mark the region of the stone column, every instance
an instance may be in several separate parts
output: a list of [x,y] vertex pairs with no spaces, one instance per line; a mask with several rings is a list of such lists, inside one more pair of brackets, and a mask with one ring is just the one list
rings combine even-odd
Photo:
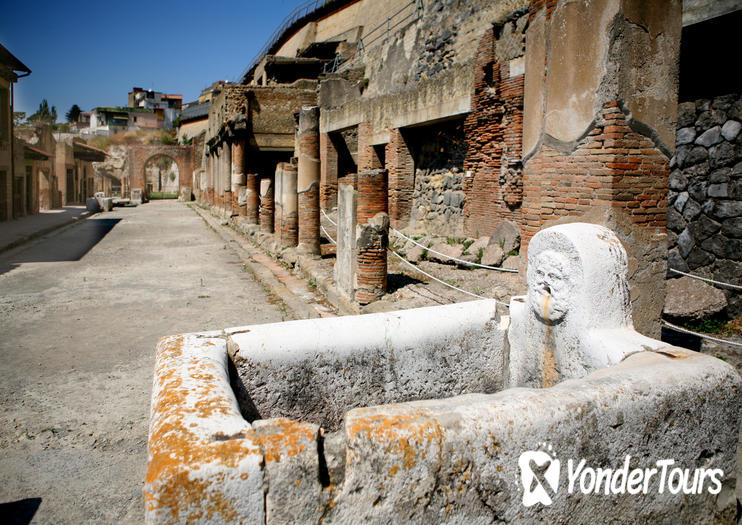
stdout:
[[387,213],[387,170],[376,169],[358,173],[358,179],[356,247],[357,286],[355,297],[360,304],[367,304],[381,297],[386,293],[387,271],[387,254],[389,219]]
[[224,147],[222,181],[222,206],[224,213],[229,217],[232,213],[232,162],[232,148],[231,143],[225,140]]
[[39,179],[39,200],[40,210],[48,210],[52,208],[51,190],[50,179],[50,174],[48,170],[42,170]]
[[246,215],[245,186],[246,181],[245,172],[245,141],[244,137],[239,137],[234,140],[232,147],[231,170],[232,213],[242,216]]
[[221,208],[221,180],[223,169],[223,153],[222,155],[223,148],[221,144],[217,147],[215,161],[214,186],[214,203],[213,205],[217,208]]
[[213,152],[208,153],[208,165],[206,191],[205,200],[205,204],[209,206],[213,206],[214,202],[213,195],[214,183],[215,157]]
[[260,180],[260,199],[259,222],[260,232],[271,233],[273,232],[274,197],[274,189],[272,179],[268,177],[262,177]]
[[319,199],[320,171],[319,144],[319,108],[315,106],[305,106],[300,109],[297,135],[298,149],[297,183],[298,203],[298,248],[300,252],[316,255],[320,255],[320,222]]
[[333,142],[330,134],[326,133],[320,133],[320,207],[329,211],[338,205],[338,151]]
[[274,210],[274,231],[277,239],[280,245],[281,231],[281,220],[283,208],[283,204],[281,200],[282,196],[283,168],[286,163],[281,162],[277,164],[274,174],[274,191],[275,197],[274,201],[275,205]]
[[[379,212],[373,217],[356,228],[356,250],[357,286],[354,298],[362,305],[372,302],[384,296],[387,286],[387,254],[389,223],[388,215],[384,212]],[[361,193],[357,193],[360,201]]]
[[350,300],[354,300],[356,280],[356,221],[357,193],[352,185],[343,184],[339,186],[338,197],[337,242],[336,261],[333,270],[334,280],[339,290]]
[[246,175],[245,198],[246,203],[245,208],[245,214],[248,224],[258,224],[259,196],[259,177],[257,173],[249,173]]
[[290,163],[284,163],[282,171],[281,190],[281,202],[282,206],[281,215],[281,228],[280,239],[283,246],[293,247],[298,245],[298,218],[297,207],[298,203],[297,186],[297,168]]

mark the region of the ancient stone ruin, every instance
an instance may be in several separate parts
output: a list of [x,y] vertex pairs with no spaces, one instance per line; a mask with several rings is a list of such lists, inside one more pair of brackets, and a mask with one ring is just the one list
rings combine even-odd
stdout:
[[[158,344],[150,426],[148,471],[145,490],[147,523],[227,522],[274,523],[442,522],[489,523],[496,521],[641,521],[731,519],[734,513],[735,456],[742,380],[732,367],[722,361],[647,338],[634,331],[628,291],[626,254],[614,232],[600,226],[578,223],[544,229],[533,238],[529,254],[528,295],[511,299],[508,313],[492,299],[390,313],[285,322],[166,337]],[[620,491],[607,504],[603,494],[571,495],[563,476],[550,505],[529,505],[521,478],[525,471],[518,458],[532,450],[607,468],[631,463],[631,468],[655,465],[658,459],[670,458],[684,468],[722,469],[724,476],[718,491],[702,491],[691,498],[676,489],[659,491],[656,479],[648,492]]]
[[[196,203],[300,272],[323,268],[317,287],[348,313],[381,304],[389,289],[390,257],[433,260],[512,273],[527,294],[419,309],[235,328],[167,337],[159,343],[152,404],[146,496],[148,522],[354,523],[359,522],[449,523],[730,520],[733,515],[741,378],[724,362],[659,341],[667,278],[689,269],[739,284],[739,143],[739,94],[686,91],[678,83],[681,45],[697,21],[734,15],[692,2],[525,0],[331,0],[288,19],[235,83],[221,84],[210,104],[207,131],[193,139],[192,193]],[[724,473],[714,491],[650,490],[576,494],[544,462],[575,460],[605,471],[625,464],[627,469],[649,469],[669,457],[682,468]],[[539,474],[552,490],[534,495],[529,487]],[[533,474],[529,457],[546,470]]]

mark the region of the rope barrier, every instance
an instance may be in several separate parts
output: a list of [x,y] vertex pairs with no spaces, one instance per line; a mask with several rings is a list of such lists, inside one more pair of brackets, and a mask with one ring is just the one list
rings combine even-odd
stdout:
[[337,243],[330,235],[322,225],[320,225],[321,229],[327,237],[333,244],[337,245]]
[[727,287],[738,290],[742,290],[742,286],[732,284],[713,280],[696,275],[684,272],[671,268],[670,271],[679,274],[718,285]]
[[331,219],[325,211],[324,209],[320,208],[320,210],[325,217],[333,226],[337,226],[337,223]]
[[[433,280],[448,287],[473,297],[481,299],[487,299],[489,298],[462,289],[448,283],[447,283],[424,271],[402,257],[396,252],[390,248],[388,250],[403,262],[415,270]],[[495,303],[509,307],[509,304],[503,302],[495,299]]]
[[443,257],[466,265],[504,272],[518,273],[518,270],[484,265],[459,259],[442,253],[425,246],[408,237],[397,230],[390,227],[390,230],[399,236],[428,251]]
[[710,340],[721,343],[742,347],[742,343],[739,343],[732,341],[724,339],[716,338],[689,330],[679,327],[664,320],[662,320],[662,324],[675,331],[692,335]]

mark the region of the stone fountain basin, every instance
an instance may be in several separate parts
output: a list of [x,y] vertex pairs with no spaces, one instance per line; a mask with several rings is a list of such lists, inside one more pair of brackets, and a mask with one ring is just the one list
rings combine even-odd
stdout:
[[[365,316],[281,323],[166,337],[158,345],[153,391],[145,497],[147,523],[214,522],[279,523],[437,522],[490,524],[493,520],[608,521],[725,519],[734,515],[734,491],[742,380],[730,366],[718,359],[673,347],[635,353],[616,365],[545,389],[515,388],[500,390],[507,382],[505,340],[506,318],[497,316],[493,301],[475,301],[463,304]],[[542,448],[547,443],[560,458],[586,459],[592,465],[619,466],[628,453],[639,466],[653,466],[657,460],[671,458],[685,468],[720,468],[725,472],[721,493],[689,496],[671,493],[582,497],[560,494],[551,506],[524,507],[518,459],[523,452]],[[460,332],[451,333],[452,325],[464,324]],[[480,388],[494,393],[470,393]]]

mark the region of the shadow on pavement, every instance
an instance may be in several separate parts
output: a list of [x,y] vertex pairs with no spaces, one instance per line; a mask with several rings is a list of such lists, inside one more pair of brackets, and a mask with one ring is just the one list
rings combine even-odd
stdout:
[[77,261],[84,256],[114,228],[122,219],[117,218],[109,219],[89,219],[75,227],[58,234],[53,234],[25,250],[22,245],[19,250],[12,252],[4,257],[0,257],[0,275],[9,271],[23,263],[40,262]]
[[26,525],[31,522],[42,501],[42,498],[27,498],[21,500],[0,504],[0,521],[5,524],[10,525]]

